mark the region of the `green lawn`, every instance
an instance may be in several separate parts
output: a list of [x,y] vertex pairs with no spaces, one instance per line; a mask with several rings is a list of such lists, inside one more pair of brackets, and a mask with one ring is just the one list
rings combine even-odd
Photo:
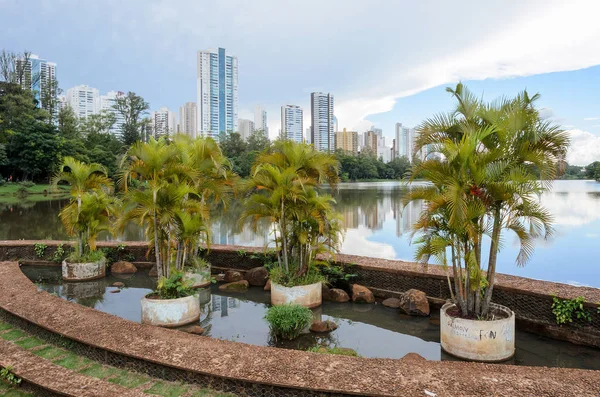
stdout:
[[[44,194],[44,192],[50,195],[57,195],[64,194],[69,192],[69,186],[60,186],[56,189],[52,188],[49,184],[35,184],[34,186],[26,188],[27,193],[31,195],[40,194]],[[0,188],[0,195],[14,195],[18,190],[22,186],[18,183],[4,183]]]

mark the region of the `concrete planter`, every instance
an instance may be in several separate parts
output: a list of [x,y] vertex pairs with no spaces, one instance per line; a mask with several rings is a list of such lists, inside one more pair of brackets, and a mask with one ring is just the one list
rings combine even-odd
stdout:
[[440,321],[441,345],[444,351],[456,357],[468,360],[486,362],[499,362],[511,358],[515,352],[515,317],[513,312],[506,307],[492,303],[491,308],[506,313],[506,318],[490,321],[473,320],[451,317],[446,311],[455,306],[453,303],[446,303],[440,310]]
[[311,308],[319,307],[322,303],[322,291],[321,282],[301,286],[287,287],[274,283],[271,284],[271,303],[275,305],[295,304]]
[[70,263],[65,260],[62,263],[62,277],[64,281],[85,281],[97,279],[105,277],[106,273],[106,261],[104,258],[96,262],[80,263]]
[[193,295],[188,297],[173,299],[153,299],[145,297],[141,299],[142,323],[158,326],[169,327],[176,327],[192,323],[198,321],[200,317],[200,304],[198,295]]
[[211,283],[211,268],[199,270],[190,271],[188,270],[185,271],[185,277],[193,282],[192,288],[203,288],[209,286]]

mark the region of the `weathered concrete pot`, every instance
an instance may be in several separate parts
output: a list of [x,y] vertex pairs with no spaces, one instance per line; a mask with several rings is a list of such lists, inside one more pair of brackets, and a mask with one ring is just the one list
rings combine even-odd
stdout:
[[85,281],[97,279],[105,277],[106,273],[106,261],[104,258],[96,262],[80,263],[70,263],[65,260],[62,263],[62,277],[64,281]]
[[198,295],[193,295],[188,297],[173,299],[153,299],[145,297],[141,299],[142,323],[158,326],[167,327],[176,327],[199,321],[200,315],[200,304]]
[[441,346],[444,351],[456,357],[468,360],[484,362],[499,362],[511,358],[515,352],[515,316],[511,310],[503,306],[491,303],[491,308],[506,314],[506,318],[490,321],[472,320],[452,317],[446,312],[455,305],[452,303],[446,303],[440,310],[440,322]]
[[295,304],[311,308],[319,307],[322,303],[322,292],[321,281],[313,284],[300,286],[287,287],[274,283],[271,284],[271,303],[275,305]]
[[211,272],[210,268],[207,269],[191,271],[186,271],[184,277],[192,281],[192,288],[203,288],[209,286],[211,283]]

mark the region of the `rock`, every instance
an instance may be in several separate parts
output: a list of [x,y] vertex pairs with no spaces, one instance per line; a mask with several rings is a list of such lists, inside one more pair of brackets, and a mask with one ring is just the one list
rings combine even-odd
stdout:
[[344,290],[336,288],[334,288],[329,291],[329,299],[330,301],[342,303],[347,302],[351,299],[350,298],[349,296]]
[[248,281],[251,286],[265,286],[269,277],[268,270],[264,267],[257,267],[251,269],[247,271],[244,278]]
[[125,286],[126,285],[122,282],[116,282],[111,285],[114,287],[116,287],[121,288]]
[[310,328],[310,331],[320,333],[330,332],[338,328],[338,326],[335,322],[328,320],[326,321],[319,321],[313,322]]
[[215,280],[218,282],[224,282],[225,280],[225,274],[221,273],[215,276]]
[[265,285],[264,288],[265,291],[271,291],[271,280],[269,279]]
[[321,282],[322,292],[322,300],[323,300],[327,301],[330,300],[330,288],[323,282],[322,284]]
[[116,262],[111,265],[111,271],[112,273],[121,274],[130,274],[135,273],[137,272],[137,268],[132,263],[123,261],[118,261],[120,262]]
[[110,293],[120,293],[121,292],[120,289],[115,289],[117,290],[111,290]]
[[205,331],[205,329],[200,326],[196,325],[191,325],[179,328],[178,329],[178,330],[184,332],[197,335],[202,335]]
[[243,274],[237,271],[230,270],[225,272],[224,282],[230,283],[240,281],[244,279]]
[[352,301],[358,303],[375,303],[375,298],[372,292],[367,288],[363,286],[357,284],[353,284],[352,289]]
[[430,312],[429,304],[425,293],[421,291],[414,289],[410,289],[404,293],[400,301],[400,310],[406,314],[416,316],[429,316]]
[[382,306],[383,305],[390,308],[399,308],[401,303],[400,299],[396,298],[387,298],[382,302]]
[[241,281],[230,282],[232,283],[223,284],[219,286],[219,290],[225,291],[236,292],[244,292],[248,289],[249,285],[248,281],[246,280],[239,280]]
[[157,277],[158,275],[157,271],[157,267],[155,264],[150,270],[148,274],[149,277]]
[[426,359],[420,355],[416,353],[407,353],[406,355],[401,358],[401,360],[406,361],[413,362],[426,361]]

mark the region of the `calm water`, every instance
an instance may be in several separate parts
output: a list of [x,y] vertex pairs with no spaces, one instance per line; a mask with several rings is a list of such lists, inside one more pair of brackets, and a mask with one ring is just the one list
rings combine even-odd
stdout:
[[[503,248],[499,255],[498,268],[502,273],[573,284],[600,287],[600,184],[592,181],[556,181],[552,192],[542,195],[541,201],[555,217],[555,234],[551,239],[538,241],[532,260],[524,267],[520,268],[514,264],[518,249],[516,236],[507,232],[503,237]],[[421,209],[420,203],[414,203],[403,210],[401,200],[407,189],[399,182],[343,183],[336,194],[337,206],[342,213],[348,229],[342,248],[343,253],[391,259],[412,259],[414,250],[408,239],[411,224],[416,220]],[[57,215],[65,200],[32,203],[26,201],[19,204],[0,204],[0,239],[60,239],[67,238],[58,219]],[[213,219],[213,243],[263,246],[269,239],[268,227],[261,227],[256,234],[248,227],[237,231],[237,219],[242,207],[239,201],[224,212],[215,212]],[[145,240],[142,231],[137,227],[130,227],[121,240]]]
[[[453,360],[441,350],[439,343],[439,317],[435,315],[429,318],[419,318],[400,315],[397,309],[387,308],[379,304],[371,305],[325,302],[320,308],[313,310],[315,318],[335,321],[339,327],[336,331],[322,336],[307,332],[295,340],[286,342],[276,341],[271,338],[268,325],[264,318],[265,313],[269,306],[270,295],[261,288],[252,286],[246,293],[223,294],[216,286],[200,291],[200,299],[202,303],[200,325],[206,329],[205,335],[210,337],[253,344],[305,350],[313,346],[320,345],[350,348],[355,350],[363,357],[400,358],[411,351],[431,360]],[[62,283],[60,268],[45,268],[22,266],[23,272],[42,289],[65,299],[137,322],[141,321],[141,299],[155,287],[155,280],[141,272],[125,277],[109,276],[103,279],[88,282]],[[565,367],[592,369],[600,369],[600,350],[570,344],[517,331],[516,336],[517,351],[515,357],[507,363],[519,365]],[[120,293],[110,293],[117,288],[109,286],[117,280],[126,284]]]

